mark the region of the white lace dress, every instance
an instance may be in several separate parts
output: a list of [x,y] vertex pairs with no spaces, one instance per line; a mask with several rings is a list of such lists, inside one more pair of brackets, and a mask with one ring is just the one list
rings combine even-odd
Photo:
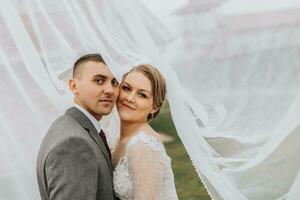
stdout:
[[115,194],[122,200],[177,200],[178,198],[176,192],[174,181],[174,176],[171,167],[171,161],[166,152],[162,143],[156,138],[143,132],[141,132],[131,138],[127,145],[125,154],[118,162],[113,173],[113,179]]

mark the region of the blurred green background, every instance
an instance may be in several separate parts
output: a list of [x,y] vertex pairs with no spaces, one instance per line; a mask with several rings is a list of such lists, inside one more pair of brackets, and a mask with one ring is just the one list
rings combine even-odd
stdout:
[[170,142],[164,143],[168,154],[172,160],[172,166],[175,178],[175,182],[178,196],[180,200],[211,200],[206,190],[202,184],[196,172],[186,151],[179,137],[178,136],[170,115],[168,103],[165,102],[158,117],[151,122],[151,126],[157,131],[172,137],[174,140]]

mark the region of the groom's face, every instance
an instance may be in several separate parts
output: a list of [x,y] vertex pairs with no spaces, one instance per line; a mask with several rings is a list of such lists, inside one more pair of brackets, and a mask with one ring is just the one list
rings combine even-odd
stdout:
[[81,64],[77,70],[79,70],[75,77],[71,80],[69,84],[72,91],[75,97],[75,102],[92,114],[96,119],[100,120],[102,116],[110,113],[116,100],[118,96],[119,90],[118,83],[117,81],[109,69],[104,63],[100,62],[88,61],[88,62]]

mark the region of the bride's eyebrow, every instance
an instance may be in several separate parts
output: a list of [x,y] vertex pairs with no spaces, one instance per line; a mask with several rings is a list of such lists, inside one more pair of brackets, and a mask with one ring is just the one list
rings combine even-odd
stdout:
[[[132,88],[132,87],[129,83],[125,82],[123,82],[122,85],[126,85],[127,87]],[[140,89],[138,91],[143,92],[152,93],[148,90],[142,89]]]
[[126,85],[127,86],[132,87],[129,83],[125,82],[123,82],[122,85]]
[[138,90],[141,92],[152,93],[150,91],[143,89]]

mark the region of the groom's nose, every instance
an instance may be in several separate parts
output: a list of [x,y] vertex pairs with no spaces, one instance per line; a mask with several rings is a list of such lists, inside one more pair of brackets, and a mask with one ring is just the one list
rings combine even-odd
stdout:
[[104,89],[104,93],[108,94],[112,94],[114,92],[114,88],[112,84],[111,83],[107,83],[106,85],[105,83]]

